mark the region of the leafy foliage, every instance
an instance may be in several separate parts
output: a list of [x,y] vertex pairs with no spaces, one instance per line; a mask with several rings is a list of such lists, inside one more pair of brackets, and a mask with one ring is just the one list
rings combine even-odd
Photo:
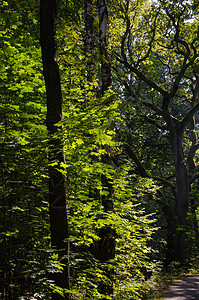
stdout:
[[[83,3],[76,1],[62,1],[59,6],[57,24],[58,55],[57,59],[60,69],[63,100],[63,120],[57,124],[58,132],[54,138],[64,142],[65,162],[59,164],[56,160],[50,164],[67,178],[67,208],[69,219],[69,230],[71,281],[71,299],[148,299],[150,292],[150,284],[149,277],[161,267],[166,257],[167,220],[164,208],[175,208],[175,172],[170,144],[170,134],[163,114],[158,114],[163,104],[162,91],[172,92],[175,76],[180,74],[184,64],[191,62],[168,108],[173,120],[181,122],[192,107],[198,103],[197,96],[193,91],[197,84],[198,76],[198,47],[195,40],[197,33],[196,18],[198,14],[197,1],[162,1],[151,3],[144,1],[109,1],[110,17],[109,32],[110,38],[108,48],[113,67],[113,85],[101,98],[100,87],[100,56],[97,43],[92,59],[96,67],[92,82],[86,81],[87,65],[91,58],[85,51],[84,40]],[[47,299],[52,292],[64,296],[64,290],[54,284],[51,278],[52,273],[63,272],[63,264],[56,251],[51,249],[48,200],[48,137],[45,123],[46,111],[45,87],[42,74],[41,53],[38,36],[38,5],[37,1],[2,1],[0,12],[1,19],[0,32],[0,87],[1,93],[0,116],[0,162],[1,166],[0,241],[1,260],[0,264],[1,286],[0,294],[3,299]],[[188,215],[184,229],[187,255],[193,260],[198,254],[198,182],[191,183]],[[110,228],[115,231],[116,258],[103,263],[96,259],[94,253],[96,245],[100,238],[100,230]],[[184,155],[188,156],[198,129],[198,115],[196,111],[195,118],[195,129],[188,123],[185,129],[182,146]],[[98,285],[111,280],[114,287],[114,295],[103,295],[99,292]],[[102,204],[103,195],[110,196],[114,204],[114,211],[104,212]],[[133,72],[124,66],[120,48],[123,47],[129,61],[139,71]],[[138,160],[133,160],[125,146],[127,141]],[[111,193],[102,181],[103,175],[110,182],[112,189]],[[178,21],[180,25],[180,39],[175,41],[175,32]],[[191,45],[189,58],[185,61],[186,45]],[[94,27],[97,33],[98,20],[94,9]],[[195,152],[195,172],[198,172],[198,156]],[[128,20],[132,21],[128,33],[126,25]],[[154,87],[147,83],[143,78],[155,83]],[[107,277],[107,268],[111,274],[111,279]],[[145,77],[139,78],[141,72]]]

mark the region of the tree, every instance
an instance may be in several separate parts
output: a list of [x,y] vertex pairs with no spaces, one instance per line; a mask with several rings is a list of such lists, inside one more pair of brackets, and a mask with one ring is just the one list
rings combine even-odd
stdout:
[[[183,1],[179,2],[175,8],[170,4],[165,1],[160,1],[162,2],[152,5],[145,14],[141,15],[141,20],[137,14],[137,18],[141,21],[136,29],[131,22],[131,18],[125,15],[126,29],[121,42],[121,57],[118,57],[119,62],[124,65],[126,71],[132,74],[131,78],[126,77],[123,83],[129,96],[139,101],[145,111],[144,115],[145,121],[154,123],[162,133],[167,134],[171,149],[175,173],[170,175],[168,179],[160,176],[159,178],[147,172],[136,155],[132,150],[128,142],[125,147],[128,154],[136,164],[142,176],[152,178],[156,180],[165,186],[170,187],[172,193],[175,200],[175,206],[168,205],[168,201],[163,203],[163,209],[166,215],[168,226],[167,261],[178,260],[183,261],[184,257],[183,234],[183,230],[187,215],[189,203],[189,194],[192,184],[198,177],[197,169],[193,159],[198,148],[198,144],[194,124],[193,118],[199,107],[198,102],[198,91],[199,86],[198,81],[197,68],[198,46],[197,48],[198,33],[197,29],[193,30],[193,23],[188,20],[194,16],[191,4],[187,7]],[[185,153],[183,145],[185,135],[189,125],[191,123],[192,133],[192,142],[187,153]],[[176,117],[173,109],[179,107],[178,114]],[[150,109],[152,113],[150,116],[146,108]],[[192,34],[187,33],[192,27]],[[138,34],[138,29],[140,32],[141,37]],[[174,177],[176,181],[171,181]],[[181,111],[183,106],[184,112]]]
[[[198,48],[198,30],[194,20],[198,12],[196,1],[160,1],[153,3],[146,1],[60,1],[58,9],[55,1],[41,0],[39,17],[39,5],[35,0],[9,1],[3,1],[0,11],[2,22],[0,26],[0,78],[1,97],[0,114],[0,161],[1,165],[0,242],[1,297],[5,299],[26,298],[37,298],[46,299],[52,295],[53,299],[137,299],[147,297],[149,282],[145,281],[156,267],[154,260],[165,260],[165,239],[168,245],[167,264],[173,259],[183,260],[182,236],[185,235],[186,256],[193,254],[191,240],[197,245],[198,229],[197,213],[198,201]],[[68,243],[70,239],[70,262],[68,256]]]
[[[66,294],[64,291],[64,298],[69,299],[68,291],[70,286],[69,279],[69,273],[68,258],[69,254],[68,237],[68,227],[66,205],[66,180],[64,175],[58,169],[61,163],[65,163],[63,143],[56,135],[57,129],[56,124],[62,120],[62,99],[59,69],[56,59],[55,22],[57,11],[56,1],[51,1],[41,0],[40,5],[40,38],[42,53],[43,69],[45,81],[47,97],[47,113],[46,122],[49,135],[49,200],[50,218],[51,242],[64,266],[62,272],[54,274],[55,285],[60,286],[64,289],[66,289]],[[52,299],[63,299],[62,295],[54,294]]]

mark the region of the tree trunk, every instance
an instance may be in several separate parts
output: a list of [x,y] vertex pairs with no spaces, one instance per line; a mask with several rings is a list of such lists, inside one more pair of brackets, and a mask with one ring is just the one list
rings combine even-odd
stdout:
[[85,30],[85,35],[84,39],[85,51],[87,62],[86,68],[87,74],[86,78],[88,82],[92,83],[95,75],[96,69],[95,63],[94,63],[95,45],[95,38],[94,27],[93,8],[93,0],[84,0],[84,10]]
[[185,253],[184,252],[184,234],[183,225],[176,221],[174,217],[168,221],[167,243],[166,263],[164,264],[169,265],[172,261],[183,262]]
[[175,216],[176,220],[175,225],[176,223],[175,234],[175,241],[174,250],[175,248],[174,259],[177,261],[183,262],[185,258],[184,243],[184,229],[187,216],[189,199],[189,190],[188,175],[186,171],[186,167],[184,162],[180,162],[178,166],[176,168],[176,177],[177,193],[177,197],[175,205]]
[[102,90],[102,94],[110,87],[112,83],[111,72],[111,65],[107,47],[108,45],[108,40],[107,36],[108,30],[108,8],[105,0],[98,0],[97,3],[98,8],[99,24],[99,40],[100,44],[101,64],[101,69],[102,87],[101,92]]
[[166,257],[167,264],[173,261],[178,261],[183,262],[185,257],[184,246],[184,228],[186,220],[188,210],[189,196],[189,184],[188,175],[185,164],[183,154],[181,132],[171,132],[171,136],[172,150],[175,168],[176,185],[176,189],[177,195],[175,201],[175,206],[173,215],[168,221],[168,228],[167,251],[167,259]]
[[[56,50],[55,27],[56,12],[57,8],[56,0],[40,0],[40,39],[42,52],[43,70],[46,88],[47,100],[47,115],[46,122],[49,135],[49,164],[56,161],[58,169],[60,163],[64,161],[64,150],[62,141],[54,137],[57,131],[55,124],[62,120],[62,99],[59,69],[56,59]],[[68,256],[69,248],[67,240],[68,238],[68,229],[66,205],[66,186],[65,177],[55,168],[49,165],[49,201],[50,219],[51,241],[52,246],[58,254],[59,259],[65,265],[64,270],[60,273],[54,273],[53,278],[56,285],[69,290],[69,277]],[[53,294],[51,299],[69,299],[70,297],[67,292],[63,297],[58,294]]]
[[177,197],[175,207],[175,211],[176,215],[179,219],[180,223],[185,224],[186,219],[188,210],[189,196],[189,186],[188,175],[186,169],[185,163],[180,161],[176,167],[176,181],[177,193]]

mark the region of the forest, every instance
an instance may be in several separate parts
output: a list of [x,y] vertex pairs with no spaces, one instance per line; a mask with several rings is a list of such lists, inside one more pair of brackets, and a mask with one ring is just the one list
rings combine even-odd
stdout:
[[113,299],[117,300],[158,299],[155,292],[163,277],[173,272],[198,272],[199,266],[199,95],[199,0],[39,0],[1,0],[0,16],[0,188],[0,296],[2,300],[29,299],[60,300]]

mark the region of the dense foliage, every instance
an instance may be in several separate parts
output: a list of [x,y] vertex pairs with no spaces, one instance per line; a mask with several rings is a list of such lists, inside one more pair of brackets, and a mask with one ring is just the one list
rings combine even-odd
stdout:
[[[0,184],[0,254],[0,295],[2,299],[111,299],[151,299],[150,287],[152,279],[163,266],[172,266],[172,260],[182,263],[193,261],[198,255],[198,140],[199,79],[198,72],[198,1],[113,1],[59,1],[56,20],[57,60],[61,81],[63,104],[61,121],[57,123],[55,132],[51,135],[46,125],[47,103],[41,51],[39,27],[40,23],[39,4],[36,0],[20,1],[1,1],[0,15],[1,19],[0,32],[0,89],[1,93],[0,114],[0,163],[1,167]],[[57,248],[51,243],[52,233],[52,224],[49,212],[49,169],[62,174],[66,182],[65,186],[68,229],[68,236],[64,241],[69,247],[69,253],[61,256]],[[62,274],[66,263],[65,256],[70,270],[70,290],[54,282],[54,274]],[[104,11],[105,21],[100,14],[100,9],[103,5],[110,10]],[[56,154],[61,148],[64,159],[60,162]],[[106,75],[111,72],[111,80],[105,85]],[[106,22],[110,31],[102,32]],[[86,24],[92,25],[90,32]]]

